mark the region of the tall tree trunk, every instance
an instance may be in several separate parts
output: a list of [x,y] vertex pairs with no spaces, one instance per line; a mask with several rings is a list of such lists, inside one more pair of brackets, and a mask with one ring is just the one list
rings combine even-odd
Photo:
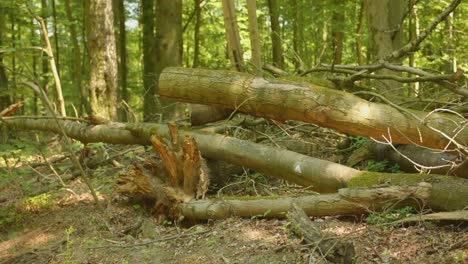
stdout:
[[[158,80],[163,69],[170,66],[180,66],[182,62],[182,53],[181,49],[182,37],[182,0],[157,0],[156,18],[155,58],[156,62],[155,69],[155,79]],[[182,109],[184,106],[171,101],[161,100],[161,107],[158,112],[163,114],[163,120],[184,118],[183,113],[185,109]],[[155,94],[159,95],[158,81],[155,84]]]
[[[48,78],[49,70],[49,66],[48,59],[46,54],[43,54],[42,63],[42,81],[41,86],[45,93],[48,94],[49,92],[49,76]],[[41,0],[41,16],[47,28],[48,21],[47,23],[48,14],[48,11],[47,0]]]
[[112,9],[112,0],[87,0],[87,28],[89,64],[90,79],[89,84],[91,110],[93,115],[97,115],[112,120],[117,120],[117,59],[114,26],[114,19]]
[[69,28],[73,50],[73,75],[76,86],[80,95],[80,103],[79,110],[80,114],[86,113],[91,115],[91,111],[87,96],[87,92],[83,84],[82,60],[81,53],[76,26],[75,27],[76,20],[73,15],[72,10],[70,3],[70,0],[65,0],[64,2],[66,14],[69,21],[68,26],[69,24]]
[[365,2],[369,0],[361,0],[360,3],[359,9],[358,24],[356,30],[356,56],[358,64],[359,65],[363,65],[364,63],[363,55],[362,50],[362,31],[364,22],[364,18],[366,13],[365,9],[366,5]]
[[[36,28],[34,22],[34,18],[31,18],[30,22],[31,28],[30,42],[32,46],[38,46],[36,35]],[[37,85],[40,83],[39,79],[37,72],[37,56],[32,56],[32,71],[34,83]],[[33,101],[33,113],[36,117],[39,113],[38,102],[38,96],[35,92],[34,94]],[[0,27],[2,27],[2,22],[0,18]],[[0,68],[1,66],[1,60],[0,62]],[[1,13],[0,11],[0,15],[1,17]],[[1,47],[1,42],[0,45]]]
[[[117,43],[119,59],[119,82],[120,86],[119,99],[127,102],[129,101],[129,95],[127,86],[128,74],[127,58],[126,39],[126,29],[125,25],[126,19],[125,13],[124,0],[116,0],[115,6],[116,21],[119,29],[118,32],[118,43]],[[119,119],[126,121],[126,115],[124,109],[119,107],[120,111],[119,112]]]
[[284,60],[282,47],[281,36],[281,31],[279,21],[279,8],[277,0],[268,0],[270,17],[271,23],[271,34],[273,54],[273,64],[279,68],[284,69]]
[[303,43],[302,45],[303,37],[303,22],[302,1],[300,0],[291,1],[293,16],[293,20],[292,24],[293,30],[293,42],[294,60],[295,68],[296,72],[302,72],[304,69],[302,58],[304,54],[303,51]]
[[195,21],[194,36],[194,49],[193,62],[192,66],[193,68],[197,68],[199,64],[200,46],[200,36],[199,38],[201,24],[202,22],[202,15],[201,11],[202,11],[201,5],[203,2],[203,0],[194,0],[195,15],[196,23]]
[[60,75],[59,73],[60,71],[60,62],[59,57],[60,59],[59,52],[59,40],[57,26],[57,17],[56,4],[56,0],[51,0],[52,4],[52,10],[53,24],[54,34],[55,52],[54,56],[55,58],[55,62],[57,70],[57,74]]
[[257,9],[256,4],[256,0],[247,0],[247,4],[249,24],[249,30],[251,46],[251,52],[252,62],[254,69],[255,75],[261,76],[262,74],[261,50],[258,30],[257,15],[256,13]]
[[[0,52],[0,94],[4,94],[3,93],[8,91],[8,81],[4,66],[3,65],[3,53]],[[5,30],[6,20],[6,8],[2,5],[0,5],[0,48],[3,44],[5,35],[6,28]],[[7,94],[5,94],[0,96],[0,112],[11,104],[10,96]]]
[[240,39],[235,11],[234,1],[228,0],[222,0],[224,22],[226,37],[228,45],[228,49],[229,57],[231,61],[232,67],[238,71],[244,71],[243,60],[243,54],[242,49],[240,43]]
[[341,64],[342,62],[343,51],[344,33],[345,6],[345,2],[341,0],[333,0],[332,30],[333,56],[333,64]]
[[144,121],[152,121],[156,120],[156,114],[158,107],[158,102],[155,91],[157,80],[155,77],[155,46],[154,44],[155,40],[154,29],[155,23],[154,0],[141,0],[141,19],[142,27],[143,65],[143,72],[144,100]]
[[[404,13],[405,9],[404,0],[387,0],[375,1],[369,0],[367,3],[367,21],[369,36],[369,48],[371,57],[371,61],[375,62],[384,57],[401,48],[403,44],[403,31],[404,27],[402,26]],[[400,83],[393,81],[382,81],[377,83],[377,87],[383,92],[387,92],[391,94],[403,94],[403,90]],[[394,72],[387,70],[382,70],[381,73],[386,74],[394,74]]]

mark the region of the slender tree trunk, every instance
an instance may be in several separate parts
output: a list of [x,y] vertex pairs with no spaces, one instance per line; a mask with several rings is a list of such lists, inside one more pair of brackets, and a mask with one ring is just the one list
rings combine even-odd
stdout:
[[114,19],[112,9],[112,0],[87,0],[87,28],[90,78],[89,85],[91,110],[93,115],[100,116],[112,120],[117,120],[117,88],[118,84],[117,69],[117,59],[115,38],[114,25]]
[[332,39],[333,55],[334,53],[333,60],[333,64],[342,64],[343,48],[344,36],[345,2],[341,0],[333,0],[332,31]]
[[[48,59],[46,54],[43,54],[42,63],[42,82],[41,86],[44,91],[48,96],[49,93],[49,79],[48,75],[49,71],[49,66]],[[47,23],[48,12],[47,9],[48,9],[47,4],[47,0],[41,0],[41,10],[42,8],[41,15],[43,20],[47,28],[48,21]]]
[[282,45],[281,38],[281,30],[279,22],[279,8],[277,0],[268,0],[270,17],[271,23],[271,34],[273,54],[273,65],[279,68],[284,69],[284,61]]
[[156,114],[158,107],[158,102],[155,90],[157,81],[155,77],[155,49],[154,40],[155,42],[154,28],[155,24],[154,1],[141,0],[141,18],[142,28],[143,70],[144,101],[144,121],[157,121]]
[[229,57],[231,61],[232,67],[238,71],[244,71],[243,54],[242,49],[240,43],[240,39],[235,11],[234,1],[228,0],[222,0],[224,22],[226,37],[228,45],[228,49]]
[[200,29],[202,21],[201,5],[203,1],[204,0],[194,0],[195,15],[196,23],[195,21],[194,36],[194,49],[193,62],[192,66],[193,68],[197,68],[199,64],[200,46],[200,36],[199,38],[200,33]]
[[[0,93],[2,94],[8,91],[8,81],[5,69],[3,65],[3,53],[0,52]],[[6,20],[6,11],[4,6],[0,4],[0,48],[4,43],[4,39],[6,35],[5,32],[6,28],[5,27],[7,21]],[[11,104],[10,96],[8,94],[4,94],[5,95],[0,96],[0,112]]]
[[[37,56],[32,56],[32,65],[33,79],[35,84],[37,85],[40,83],[39,78],[37,72]],[[36,28],[34,22],[34,18],[31,18],[30,22],[31,28],[31,34],[30,41],[32,46],[38,46],[36,35],[35,30],[36,32]],[[38,100],[38,96],[35,92],[34,94],[33,103],[33,113],[35,116],[39,115]],[[2,23],[0,18],[0,27],[2,27]],[[1,13],[0,11],[0,15],[1,17]],[[1,47],[1,42],[0,45]],[[0,64],[1,66],[1,61]]]
[[356,56],[358,64],[359,65],[363,65],[364,63],[363,55],[362,50],[362,32],[364,21],[365,13],[366,13],[365,9],[366,5],[364,2],[368,0],[361,0],[360,3],[358,20],[358,24],[356,30]]
[[[125,25],[126,19],[125,13],[124,0],[116,0],[115,8],[116,20],[119,29],[118,32],[118,43],[117,43],[119,59],[119,85],[120,83],[119,101],[124,100],[122,101],[128,102],[130,98],[129,97],[128,89],[127,85],[128,81],[127,51],[126,44],[126,29]],[[118,108],[122,110],[119,114],[119,119],[126,121],[126,115],[122,108]]]
[[252,62],[254,69],[255,75],[260,76],[262,75],[262,71],[261,52],[259,36],[258,30],[257,15],[256,13],[257,9],[256,4],[256,0],[247,0],[247,4],[249,24],[249,30],[251,46]]
[[65,0],[64,2],[66,14],[69,21],[69,28],[71,40],[73,48],[73,75],[76,86],[80,95],[80,106],[79,108],[80,114],[86,113],[91,115],[91,111],[87,96],[87,92],[83,84],[83,80],[82,59],[78,36],[75,24],[76,20],[73,15],[72,10],[70,3],[70,0]]
[[59,44],[59,40],[57,26],[57,17],[56,4],[56,0],[51,0],[52,4],[52,11],[53,23],[54,35],[55,51],[54,55],[55,59],[55,63],[57,68],[57,74],[60,75],[60,67]]

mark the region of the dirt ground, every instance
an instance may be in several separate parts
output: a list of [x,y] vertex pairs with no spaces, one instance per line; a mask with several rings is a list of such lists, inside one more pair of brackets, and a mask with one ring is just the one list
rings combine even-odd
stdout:
[[[255,218],[249,219],[236,218],[187,224],[159,221],[152,215],[148,205],[140,200],[126,197],[115,192],[113,186],[120,173],[133,161],[138,159],[138,154],[125,155],[103,166],[93,169],[92,183],[98,193],[102,209],[95,205],[87,187],[80,178],[67,180],[65,188],[59,185],[56,177],[48,166],[32,166],[41,159],[22,160],[13,164],[0,166],[0,263],[215,263],[329,263],[324,257],[325,252],[319,252],[314,245],[307,244],[291,232],[287,220]],[[354,243],[356,251],[355,263],[468,263],[468,225],[458,222],[421,222],[406,226],[374,225],[366,222],[366,216],[354,217],[334,217],[310,218],[322,225],[322,230]],[[222,190],[229,194],[253,195],[281,191],[290,195],[304,190],[254,174],[247,174],[232,179],[230,187]],[[70,175],[70,165],[57,163],[53,165],[61,176]],[[211,192],[211,196],[215,196],[217,192]]]

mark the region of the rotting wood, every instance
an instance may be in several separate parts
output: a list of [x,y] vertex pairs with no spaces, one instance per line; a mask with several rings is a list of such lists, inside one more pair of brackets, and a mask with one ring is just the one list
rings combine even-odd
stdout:
[[352,263],[355,256],[355,251],[354,244],[350,241],[344,240],[338,237],[333,237],[332,235],[322,232],[317,224],[311,221],[303,210],[295,204],[293,204],[287,215],[290,225],[292,231],[300,237],[301,237],[308,243],[312,244],[312,248],[317,248],[325,258],[333,263]]

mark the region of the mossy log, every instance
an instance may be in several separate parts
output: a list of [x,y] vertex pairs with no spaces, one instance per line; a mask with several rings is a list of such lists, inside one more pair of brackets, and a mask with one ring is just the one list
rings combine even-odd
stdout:
[[159,92],[161,97],[182,102],[196,103],[217,106],[277,120],[296,120],[316,124],[323,127],[332,128],[344,133],[369,137],[382,141],[388,140],[393,143],[410,144],[417,144],[428,147],[443,149],[450,145],[450,148],[455,148],[454,141],[463,146],[468,146],[468,129],[462,124],[467,121],[459,116],[442,113],[429,113],[420,111],[393,107],[389,105],[369,102],[352,94],[311,84],[267,80],[263,78],[237,72],[179,68],[171,67],[165,69],[160,76],[159,85]]

